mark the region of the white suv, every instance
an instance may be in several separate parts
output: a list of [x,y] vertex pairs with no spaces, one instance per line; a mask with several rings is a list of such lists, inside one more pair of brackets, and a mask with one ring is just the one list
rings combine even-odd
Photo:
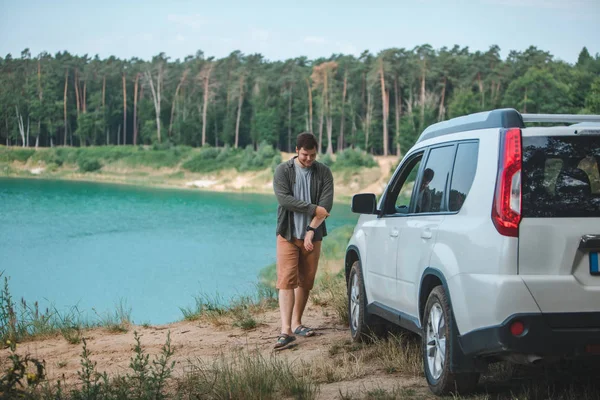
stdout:
[[[426,129],[401,161],[378,202],[374,194],[356,194],[352,200],[352,211],[361,214],[346,251],[345,264],[352,338],[358,340],[385,331],[390,322],[421,335],[425,377],[433,393],[468,392],[477,385],[479,374],[489,363],[503,359],[520,363],[532,363],[548,358],[594,357],[600,354],[600,275],[598,257],[600,250],[600,124],[600,116],[522,114],[510,108],[464,116],[435,124]],[[525,122],[543,122],[545,126],[525,127]],[[547,126],[560,121],[564,126]]]

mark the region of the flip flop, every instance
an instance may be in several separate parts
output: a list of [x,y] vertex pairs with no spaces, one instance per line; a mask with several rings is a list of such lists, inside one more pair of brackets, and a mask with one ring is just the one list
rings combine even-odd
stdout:
[[274,347],[276,349],[283,349],[289,346],[296,338],[293,336],[288,335],[283,333],[278,336],[277,341]]
[[310,337],[314,335],[315,335],[315,331],[312,329],[303,325],[299,325],[294,331],[295,334],[301,336],[306,337]]

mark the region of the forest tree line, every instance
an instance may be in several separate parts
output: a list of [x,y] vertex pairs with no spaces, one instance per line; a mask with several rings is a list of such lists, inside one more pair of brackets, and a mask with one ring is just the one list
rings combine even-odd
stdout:
[[523,52],[511,51],[504,61],[500,56],[500,48],[494,45],[484,52],[459,47],[434,49],[428,44],[410,50],[393,48],[375,54],[365,51],[359,56],[339,54],[313,60],[302,57],[280,61],[268,61],[260,54],[245,55],[238,50],[223,58],[206,57],[201,50],[183,60],[172,60],[162,52],[148,61],[135,58],[126,60],[73,55],[67,52],[32,54],[26,48],[17,59],[10,54],[0,60],[0,144],[28,147],[168,144],[189,146],[244,147],[268,143],[283,151],[293,151],[296,133],[312,130],[318,138],[321,152],[331,154],[349,147],[365,149],[374,154],[400,154],[412,145],[422,130],[430,124],[456,116],[502,107],[511,107],[527,113],[600,113],[600,55],[591,56],[584,46],[575,65],[555,59],[550,53],[532,46]]

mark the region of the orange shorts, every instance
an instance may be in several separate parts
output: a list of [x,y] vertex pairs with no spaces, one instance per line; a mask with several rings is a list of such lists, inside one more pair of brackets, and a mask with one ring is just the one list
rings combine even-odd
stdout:
[[276,289],[293,289],[300,287],[309,290],[313,288],[315,278],[317,270],[321,247],[321,241],[313,242],[314,248],[311,252],[306,251],[304,247],[304,241],[299,239],[293,239],[293,243],[288,241],[280,235],[277,235],[277,280]]

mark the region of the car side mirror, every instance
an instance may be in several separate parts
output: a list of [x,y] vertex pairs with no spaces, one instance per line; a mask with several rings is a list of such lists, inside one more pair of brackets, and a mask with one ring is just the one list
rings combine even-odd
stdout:
[[375,194],[369,193],[365,193],[363,194],[358,194],[354,195],[352,199],[351,208],[352,212],[360,214],[376,214],[377,201]]

